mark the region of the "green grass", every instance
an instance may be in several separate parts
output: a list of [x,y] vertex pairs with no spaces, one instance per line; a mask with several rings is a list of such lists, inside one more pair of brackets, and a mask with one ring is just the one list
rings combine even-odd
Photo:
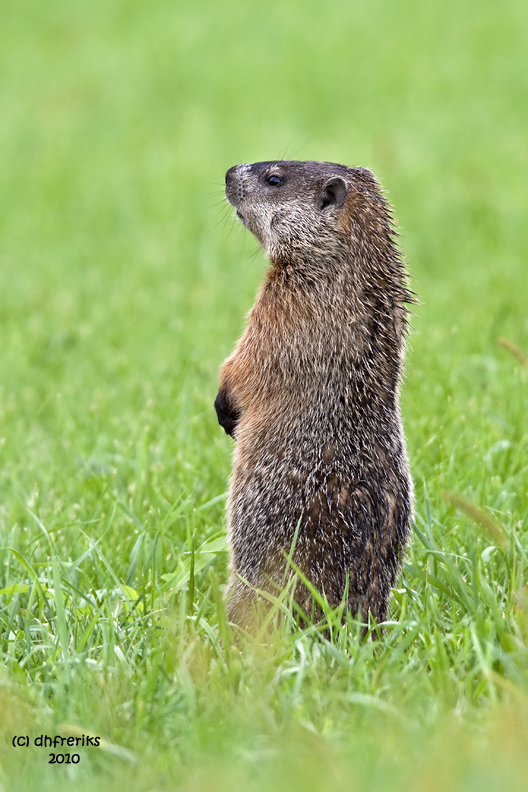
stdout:
[[[217,789],[524,790],[528,773],[528,371],[496,338],[528,352],[527,213],[528,197],[526,15],[522,0],[424,3],[417,0],[258,4],[134,2],[75,4],[24,0],[3,9],[0,30],[0,577],[0,788],[9,789]],[[353,623],[344,631],[330,612],[331,641],[320,630],[282,630],[263,641],[231,646],[220,596],[227,577],[223,511],[232,448],[213,415],[218,366],[235,343],[266,266],[251,237],[233,222],[222,201],[223,173],[232,164],[286,156],[366,165],[379,175],[395,206],[415,291],[420,295],[407,362],[403,409],[416,493],[416,528],[392,602],[390,622],[380,640],[362,642]],[[93,734],[105,740],[99,748],[79,748],[79,765],[48,765],[49,749],[12,747],[12,737]]]

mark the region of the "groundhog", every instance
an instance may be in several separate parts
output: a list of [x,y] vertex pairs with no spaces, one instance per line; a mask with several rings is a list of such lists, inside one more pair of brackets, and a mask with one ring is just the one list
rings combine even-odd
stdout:
[[408,321],[407,303],[412,302],[388,204],[370,170],[314,161],[272,161],[234,166],[226,173],[226,196],[241,221],[258,239],[271,263],[236,349],[221,367],[219,392],[215,402],[219,423],[236,441],[227,509],[228,532],[232,571],[227,593],[227,610],[231,623],[253,631],[259,590],[277,596],[294,569],[300,570],[294,599],[308,615],[321,615],[302,579],[303,575],[334,607],[343,603],[366,624],[373,617],[379,623],[387,619],[390,591],[396,580],[412,517],[412,488],[399,405],[399,391]]

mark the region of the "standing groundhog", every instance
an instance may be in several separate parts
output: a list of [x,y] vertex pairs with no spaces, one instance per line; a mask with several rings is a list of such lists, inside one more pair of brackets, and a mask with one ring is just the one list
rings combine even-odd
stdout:
[[[412,489],[399,406],[399,391],[407,325],[406,302],[412,301],[391,221],[391,211],[370,171],[326,162],[273,161],[234,166],[226,173],[226,195],[243,224],[258,238],[272,264],[248,318],[246,330],[220,372],[220,389],[215,402],[219,423],[236,441],[227,512],[232,572],[227,596],[229,620],[248,630],[254,626],[258,589],[277,595],[286,578],[289,553],[297,569],[336,607],[347,593],[348,608],[367,622],[370,614],[380,623],[387,618],[390,590],[396,580],[412,514]],[[313,605],[307,588],[299,580],[294,598],[309,614]]]

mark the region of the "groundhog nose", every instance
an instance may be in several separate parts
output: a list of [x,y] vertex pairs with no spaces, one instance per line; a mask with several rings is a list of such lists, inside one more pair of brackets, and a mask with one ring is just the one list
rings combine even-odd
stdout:
[[228,170],[225,175],[225,180],[226,186],[233,183],[233,182],[235,178],[235,172],[238,166],[234,166],[229,169]]
[[252,166],[248,164],[239,164],[230,168],[226,173],[226,185],[230,185],[236,183],[241,183],[245,182],[250,175]]

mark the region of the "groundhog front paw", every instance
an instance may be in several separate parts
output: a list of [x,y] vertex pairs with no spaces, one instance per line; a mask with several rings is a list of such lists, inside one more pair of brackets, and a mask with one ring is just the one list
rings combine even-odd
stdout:
[[233,403],[229,401],[226,390],[222,387],[219,391],[214,404],[219,423],[227,434],[234,438],[237,425],[241,414],[240,410],[234,407]]

